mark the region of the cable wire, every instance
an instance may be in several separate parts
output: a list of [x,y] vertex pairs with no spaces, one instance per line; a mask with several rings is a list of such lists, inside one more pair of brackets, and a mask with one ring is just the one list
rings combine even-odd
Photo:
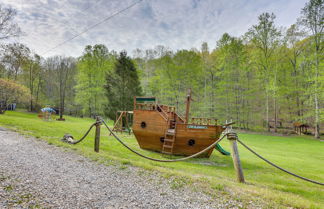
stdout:
[[57,48],[74,39],[85,33],[101,24],[111,19],[116,16],[133,7],[139,3],[143,1],[144,0],[139,0],[120,10],[109,16],[105,18],[101,21],[96,23],[97,24],[92,25],[81,32],[66,40],[60,43],[54,47],[44,52],[43,55],[46,54],[51,51]]

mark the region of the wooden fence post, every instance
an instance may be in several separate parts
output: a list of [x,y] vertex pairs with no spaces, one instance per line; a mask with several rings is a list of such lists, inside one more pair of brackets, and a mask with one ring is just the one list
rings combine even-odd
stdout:
[[101,126],[100,118],[98,115],[96,118],[96,123],[95,138],[94,151],[97,152],[99,152],[100,136],[100,127],[101,129],[100,125]]
[[243,171],[240,160],[239,155],[237,144],[237,134],[233,132],[230,132],[229,134],[228,132],[227,139],[230,141],[232,149],[232,157],[235,170],[236,171],[237,181],[241,183],[245,183],[243,172]]

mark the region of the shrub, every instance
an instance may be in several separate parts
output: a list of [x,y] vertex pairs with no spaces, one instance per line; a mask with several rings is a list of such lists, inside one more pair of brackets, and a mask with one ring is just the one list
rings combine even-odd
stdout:
[[6,109],[8,104],[16,102],[17,103],[27,103],[28,101],[29,91],[26,87],[11,80],[4,79],[0,79],[0,114],[2,114],[4,113]]

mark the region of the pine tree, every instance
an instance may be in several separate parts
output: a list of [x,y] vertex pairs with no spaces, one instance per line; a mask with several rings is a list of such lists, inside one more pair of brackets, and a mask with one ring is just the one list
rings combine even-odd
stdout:
[[121,110],[121,111],[132,110],[133,108],[133,96],[139,96],[142,94],[142,90],[140,86],[140,82],[138,76],[137,71],[134,64],[129,56],[128,57],[126,51],[122,51],[116,61],[113,72],[108,72],[106,78],[106,83],[105,87],[107,99],[108,99],[108,103],[106,107],[106,114],[109,118],[113,119],[115,115],[116,111]]

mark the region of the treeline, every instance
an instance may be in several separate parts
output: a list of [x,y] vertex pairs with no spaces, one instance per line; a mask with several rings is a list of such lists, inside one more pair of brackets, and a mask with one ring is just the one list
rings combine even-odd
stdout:
[[293,122],[299,122],[308,124],[314,127],[315,137],[319,137],[321,123],[323,119],[324,82],[323,49],[324,8],[323,0],[310,0],[301,11],[301,15],[296,24],[285,30],[274,24],[275,15],[268,13],[260,14],[257,25],[252,25],[248,31],[241,37],[234,37],[226,33],[216,42],[216,46],[212,48],[206,43],[202,44],[200,49],[183,50],[173,51],[164,46],[158,46],[153,49],[144,50],[140,49],[135,50],[132,59],[124,52],[109,51],[107,47],[103,45],[86,46],[82,55],[77,58],[57,56],[47,58],[43,58],[33,53],[28,47],[18,43],[7,44],[3,45],[1,53],[0,78],[10,79],[29,88],[29,100],[27,106],[29,111],[37,111],[46,105],[57,107],[63,118],[63,113],[79,116],[85,116],[106,115],[113,119],[117,110],[132,110],[132,97],[136,95],[156,96],[161,103],[175,105],[181,114],[184,110],[184,103],[188,87],[193,90],[192,116],[211,117],[218,118],[221,123],[227,120],[234,120],[237,127],[245,129],[262,129],[278,131],[281,125],[291,127]]
[[[133,107],[132,103],[134,95],[142,95],[139,78],[135,66],[130,58],[124,50],[118,54],[113,51],[109,51],[106,46],[102,45],[86,46],[83,55],[78,58],[57,56],[46,58],[42,58],[32,52],[25,46],[21,44],[16,43],[4,45],[2,53],[2,60],[0,68],[0,77],[22,84],[28,88],[28,101],[17,105],[24,106],[30,111],[38,111],[43,107],[47,106],[52,107],[58,110],[60,115],[60,119],[63,119],[63,113],[78,116],[94,117],[98,115],[107,115],[113,118],[117,110],[128,110]],[[6,100],[0,96],[0,101]]]
[[222,121],[231,120],[235,121],[237,127],[245,129],[263,129],[277,131],[279,127],[292,127],[294,122],[306,123],[314,128],[315,135],[318,139],[320,132],[320,126],[323,121],[324,78],[323,53],[323,26],[324,10],[323,1],[310,1],[301,11],[301,16],[296,24],[285,30],[274,24],[275,14],[262,13],[258,18],[258,23],[254,25],[241,37],[234,37],[226,33],[218,40],[215,49],[210,49],[207,43],[203,43],[199,49],[172,51],[165,47],[159,46],[150,50],[135,50],[134,58],[141,73],[141,83],[145,95],[157,95],[163,103],[176,105],[180,112],[184,111],[184,99],[188,88],[192,88],[194,95],[192,110],[193,116],[215,117]]

